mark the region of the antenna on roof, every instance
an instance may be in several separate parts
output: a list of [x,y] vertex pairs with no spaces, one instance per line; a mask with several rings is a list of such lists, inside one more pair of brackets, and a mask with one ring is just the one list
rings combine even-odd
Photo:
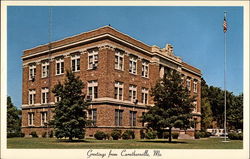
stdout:
[[[48,22],[48,38],[49,42],[48,47],[48,57],[49,55],[48,60],[49,64],[48,73],[48,78],[49,76],[48,83],[48,87],[50,91],[51,89],[51,77],[50,79],[51,73],[51,68],[50,64],[51,60],[51,55],[52,43],[51,45],[52,37],[52,7],[49,7]],[[48,134],[49,129],[50,113],[51,109],[50,111],[50,106],[48,103],[48,110],[47,112],[48,116],[48,120],[47,120],[48,122],[46,126],[47,127],[47,131],[46,135],[47,139],[49,136],[49,132]],[[49,104],[51,99],[50,97],[51,95],[50,92],[47,98],[48,98],[48,102]]]

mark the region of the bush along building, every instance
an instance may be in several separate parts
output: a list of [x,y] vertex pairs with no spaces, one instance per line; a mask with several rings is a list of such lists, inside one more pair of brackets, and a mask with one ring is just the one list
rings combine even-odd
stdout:
[[[184,86],[188,88],[191,96],[195,96],[196,100],[194,103],[193,117],[195,121],[194,128],[185,131],[193,136],[194,130],[200,130],[200,120],[201,110],[200,105],[201,91],[200,87],[201,79],[201,71],[198,69],[186,63],[180,58],[174,55],[172,46],[168,43],[164,49],[157,46],[150,46],[139,41],[109,26],[105,26],[97,29],[43,45],[30,49],[24,51],[22,58],[23,62],[22,109],[22,131],[27,137],[31,132],[35,132],[40,136],[47,132],[51,132],[53,128],[49,128],[47,124],[53,117],[53,111],[55,104],[60,98],[55,97],[52,90],[59,81],[63,83],[65,78],[66,70],[72,70],[83,81],[85,86],[83,90],[87,99],[91,101],[88,112],[88,118],[94,121],[92,125],[87,127],[85,137],[93,137],[97,131],[102,131],[107,133],[111,133],[113,129],[117,128],[123,131],[127,130],[131,130],[135,132],[135,137],[140,139],[140,130],[145,128],[143,123],[140,122],[140,118],[150,107],[154,106],[153,98],[150,94],[150,90],[156,83],[158,79],[163,77],[164,73],[171,69],[179,71],[182,75],[184,82]],[[174,131],[182,131],[177,129]]]

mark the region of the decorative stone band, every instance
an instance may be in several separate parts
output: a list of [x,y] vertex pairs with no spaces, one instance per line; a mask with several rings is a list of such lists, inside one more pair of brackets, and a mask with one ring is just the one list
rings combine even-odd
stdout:
[[[145,127],[139,126],[90,126],[92,127],[88,126],[85,128],[108,128],[112,129],[116,128],[121,129],[145,129]],[[48,128],[45,126],[22,126],[22,128]]]
[[[111,98],[104,97],[106,98],[101,98],[93,99],[93,100],[90,104],[94,105],[101,104],[109,104],[121,106],[131,107],[147,109],[149,107],[155,106],[153,104],[149,104],[145,105],[145,104],[138,102],[140,103],[135,104],[130,101],[122,101]],[[53,102],[50,103],[46,105],[44,103],[43,105],[41,104],[28,105],[26,104],[22,105],[22,109],[35,109],[46,108],[50,107],[48,108],[53,108],[55,107],[55,103]]]

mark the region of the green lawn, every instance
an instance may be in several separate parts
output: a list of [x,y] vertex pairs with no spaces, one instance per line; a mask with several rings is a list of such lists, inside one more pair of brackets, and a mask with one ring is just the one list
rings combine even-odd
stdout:
[[41,148],[47,149],[51,148],[66,149],[80,149],[84,148],[89,149],[91,148],[96,149],[157,149],[213,149],[243,149],[243,141],[237,140],[232,140],[227,143],[222,142],[224,139],[214,138],[207,138],[195,140],[173,140],[173,143],[169,143],[165,140],[161,139],[151,140],[106,140],[99,141],[101,140],[88,139],[71,142],[66,141],[68,140],[60,140],[53,138],[7,138],[7,147],[12,149],[17,148],[19,149],[24,148],[30,149]]

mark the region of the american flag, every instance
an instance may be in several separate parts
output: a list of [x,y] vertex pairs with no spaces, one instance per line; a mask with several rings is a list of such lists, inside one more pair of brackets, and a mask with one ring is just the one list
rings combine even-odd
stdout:
[[223,28],[224,34],[227,30],[227,24],[226,17],[224,16]]

